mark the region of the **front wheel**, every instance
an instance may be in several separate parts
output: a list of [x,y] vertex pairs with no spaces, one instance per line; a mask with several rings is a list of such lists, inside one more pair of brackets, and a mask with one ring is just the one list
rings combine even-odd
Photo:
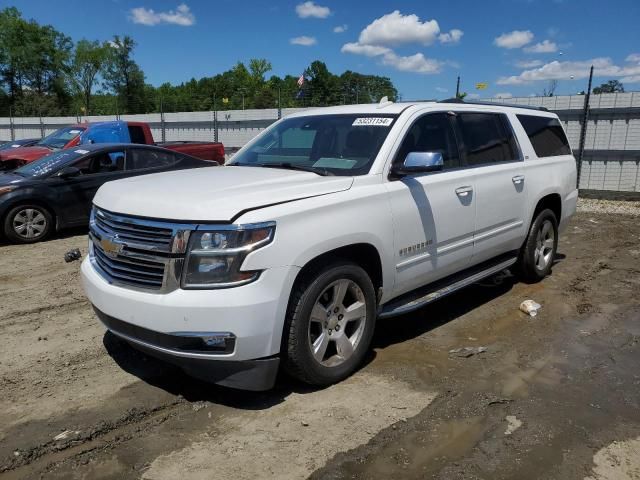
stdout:
[[38,205],[21,205],[10,210],[6,216],[4,222],[4,232],[6,237],[11,241],[15,243],[34,243],[45,239],[52,230],[53,218],[48,210]]
[[374,331],[376,315],[376,303],[374,287],[367,273],[359,266],[353,263],[344,261],[331,264],[304,277],[294,288],[287,315],[284,334],[284,366],[287,372],[298,379],[314,385],[325,386],[338,382],[349,376],[359,367],[368,351]]
[[525,281],[533,282],[537,282],[541,280],[550,273],[555,257],[557,249],[558,237],[558,226],[556,217],[553,211],[549,209],[545,209],[538,214],[532,223],[529,233],[520,253],[519,262],[519,270],[521,275]]

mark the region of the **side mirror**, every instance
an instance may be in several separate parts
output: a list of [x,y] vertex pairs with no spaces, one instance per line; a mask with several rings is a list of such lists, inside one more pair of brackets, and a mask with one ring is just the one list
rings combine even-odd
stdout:
[[438,152],[409,152],[406,157],[403,164],[395,167],[392,171],[395,175],[402,176],[414,173],[424,173],[442,170],[444,165],[442,153]]
[[64,168],[57,173],[57,176],[62,179],[66,179],[74,177],[81,175],[81,171],[77,168],[72,166],[69,166]]

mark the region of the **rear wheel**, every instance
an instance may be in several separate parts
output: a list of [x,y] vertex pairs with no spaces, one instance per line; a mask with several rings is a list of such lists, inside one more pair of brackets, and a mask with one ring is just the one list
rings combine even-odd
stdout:
[[324,386],[338,382],[352,374],[362,362],[369,348],[373,334],[376,316],[376,304],[374,287],[367,273],[358,265],[344,261],[329,265],[306,276],[294,289],[287,316],[285,328],[284,357],[284,368],[293,376],[307,383]]
[[38,205],[20,205],[10,210],[6,216],[4,222],[4,232],[6,237],[11,241],[18,243],[34,243],[45,239],[50,233],[52,228],[53,218],[47,209]]
[[525,281],[536,282],[541,280],[550,273],[557,250],[558,234],[558,229],[556,216],[552,210],[545,209],[538,214],[532,223],[529,233],[520,253],[519,264],[519,270],[521,275]]

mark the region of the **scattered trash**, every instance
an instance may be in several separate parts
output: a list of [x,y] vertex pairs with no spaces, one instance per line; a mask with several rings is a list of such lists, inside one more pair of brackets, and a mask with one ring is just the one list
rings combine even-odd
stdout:
[[302,426],[308,427],[309,425],[309,423],[303,420],[302,423],[301,421]]
[[72,436],[76,436],[81,432],[79,431],[66,430],[61,433],[57,435],[53,438],[54,441],[58,441],[65,440]]
[[64,259],[66,263],[69,263],[78,260],[82,258],[82,254],[78,248],[76,248],[69,251],[64,254]]
[[504,433],[506,435],[510,435],[514,433],[517,429],[521,427],[523,423],[518,419],[514,416],[510,415],[505,417],[505,419],[508,423],[507,428]]
[[488,406],[494,405],[507,404],[513,402],[513,400],[509,398],[497,398],[493,400],[492,400],[487,403]]
[[13,452],[14,456],[18,457],[19,456],[21,455],[20,451],[17,450]]
[[466,347],[453,349],[449,351],[449,354],[459,357],[463,358],[467,358],[488,351],[487,347],[481,346],[476,347]]
[[523,312],[527,314],[531,317],[535,317],[536,316],[538,311],[541,307],[541,305],[532,300],[526,300],[521,303],[519,308]]

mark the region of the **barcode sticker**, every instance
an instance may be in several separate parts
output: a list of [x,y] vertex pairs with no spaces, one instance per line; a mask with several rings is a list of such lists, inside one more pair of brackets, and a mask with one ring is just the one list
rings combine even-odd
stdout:
[[352,125],[355,126],[377,126],[386,127],[392,124],[393,118],[385,117],[363,117],[361,118],[356,118]]

